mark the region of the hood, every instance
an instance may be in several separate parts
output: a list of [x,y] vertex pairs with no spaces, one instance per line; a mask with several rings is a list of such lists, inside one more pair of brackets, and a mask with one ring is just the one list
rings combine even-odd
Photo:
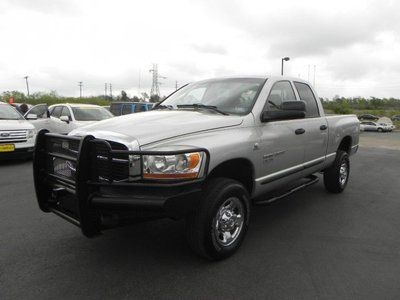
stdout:
[[136,113],[109,119],[73,130],[69,135],[74,135],[81,136],[90,134],[97,138],[107,139],[116,141],[120,141],[127,144],[137,141],[141,146],[162,140],[193,133],[209,130],[240,125],[244,118],[240,116],[227,116],[205,111],[171,110],[156,110],[154,111]]
[[34,129],[34,126],[24,119],[20,119],[22,120],[0,120],[0,130],[11,130]]

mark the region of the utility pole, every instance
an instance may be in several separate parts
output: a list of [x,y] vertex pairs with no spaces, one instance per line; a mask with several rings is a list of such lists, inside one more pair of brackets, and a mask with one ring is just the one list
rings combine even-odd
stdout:
[[159,88],[160,84],[159,79],[165,79],[167,78],[158,74],[158,65],[154,63],[152,69],[149,70],[149,72],[153,73],[152,76],[152,85],[150,95],[151,96],[155,95],[160,96],[160,93]]
[[104,95],[106,100],[107,96],[107,83],[105,83],[105,94]]
[[175,90],[178,90],[178,81],[175,81]]
[[310,65],[308,65],[308,78],[307,80],[309,83],[310,79]]
[[25,76],[24,78],[26,82],[27,91],[27,95],[29,98],[30,94],[29,91],[28,76]]
[[82,98],[82,92],[83,82],[81,81],[77,83],[79,84],[78,85],[80,89],[80,98]]
[[112,96],[113,98],[112,93],[112,85],[111,82],[109,85],[110,95],[112,101]]

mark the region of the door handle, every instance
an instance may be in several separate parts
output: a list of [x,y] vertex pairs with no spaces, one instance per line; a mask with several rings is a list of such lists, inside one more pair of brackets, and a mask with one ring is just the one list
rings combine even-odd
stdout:
[[320,130],[326,130],[328,128],[327,125],[323,124],[325,125],[321,125],[320,128]]
[[295,130],[295,134],[298,135],[305,133],[305,129],[301,128]]

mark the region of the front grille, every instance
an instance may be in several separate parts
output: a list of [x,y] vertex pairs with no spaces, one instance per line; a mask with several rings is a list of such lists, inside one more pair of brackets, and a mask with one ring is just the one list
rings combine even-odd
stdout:
[[12,143],[25,142],[27,139],[27,130],[0,130],[0,143]]
[[58,138],[53,138],[45,140],[47,141],[46,147],[47,151],[51,153],[56,153],[61,154],[68,155],[72,156],[76,158],[78,155],[79,148],[80,142],[79,140],[70,140]]
[[47,138],[45,142],[46,152],[48,156],[47,163],[47,169],[49,173],[64,179],[71,180],[75,181],[76,177],[76,168],[77,162],[80,143],[80,140],[68,138],[68,136],[64,137],[51,137]]
[[[129,174],[129,154],[113,154],[112,158],[109,152],[109,148],[107,144],[103,142],[99,142],[93,144],[94,150],[92,157],[93,172],[92,176],[94,180],[102,182],[124,181],[128,180]],[[113,150],[129,150],[126,146],[122,144],[114,142],[108,142]]]
[[75,180],[76,179],[75,174],[76,176],[76,162],[60,158],[53,158],[53,164],[52,166],[54,174],[62,176],[71,179]]

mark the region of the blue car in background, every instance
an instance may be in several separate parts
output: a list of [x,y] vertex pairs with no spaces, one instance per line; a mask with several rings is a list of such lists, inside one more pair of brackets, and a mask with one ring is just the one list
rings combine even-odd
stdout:
[[110,106],[110,112],[115,116],[119,116],[133,113],[149,111],[153,107],[154,103],[134,102],[113,102]]

